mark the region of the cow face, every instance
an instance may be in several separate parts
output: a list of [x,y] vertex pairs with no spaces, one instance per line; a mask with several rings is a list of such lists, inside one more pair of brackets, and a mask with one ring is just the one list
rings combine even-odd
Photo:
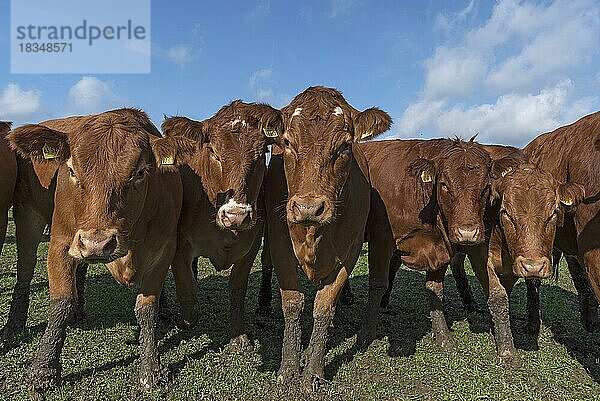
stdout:
[[335,219],[337,205],[350,170],[352,159],[352,144],[362,138],[374,136],[389,129],[392,120],[387,113],[374,108],[359,112],[351,107],[337,90],[323,87],[311,87],[296,97],[282,112],[285,132],[282,138],[278,139],[278,145],[282,147],[289,195],[286,208],[287,220],[292,223],[321,226],[330,223]]
[[515,168],[510,168],[494,173],[498,177],[493,184],[493,199],[499,206],[499,221],[512,262],[513,273],[518,277],[548,278],[552,273],[551,253],[557,225],[562,225],[564,213],[570,211],[585,197],[584,187],[576,183],[558,184],[551,175],[531,164],[525,164]]
[[222,108],[211,118],[200,122],[181,117],[174,117],[166,119],[162,127],[166,137],[158,142],[165,142],[180,138],[178,143],[172,142],[172,146],[163,146],[163,153],[172,155],[174,163],[186,163],[200,176],[202,184],[210,202],[216,209],[216,223],[220,228],[239,231],[253,227],[257,219],[257,202],[265,171],[265,156],[266,146],[273,142],[283,131],[280,113],[268,105],[244,103],[238,100]]
[[[431,185],[436,199],[439,212],[445,223],[449,240],[453,243],[463,245],[472,245],[484,242],[485,234],[483,216],[490,193],[491,173],[494,163],[481,145],[473,141],[454,140],[433,160],[420,159],[411,166],[412,170],[419,173],[423,183]],[[516,165],[522,161],[518,158],[509,156],[497,162],[503,165]]]
[[[13,130],[8,136],[11,147],[23,156],[31,160],[42,185],[48,187],[50,180],[58,170],[56,191],[55,222],[62,235],[73,236],[67,254],[78,260],[107,263],[126,255],[131,246],[128,235],[139,218],[144,207],[150,176],[155,173],[155,163],[147,130],[139,123],[138,118],[152,125],[143,113],[132,110],[118,110],[91,117],[75,132],[67,134],[39,125],[28,125]],[[135,113],[135,119],[130,118]]]

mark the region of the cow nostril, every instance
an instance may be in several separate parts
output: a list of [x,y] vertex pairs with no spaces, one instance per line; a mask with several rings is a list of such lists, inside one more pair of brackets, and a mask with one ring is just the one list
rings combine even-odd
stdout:
[[315,216],[318,217],[322,215],[325,209],[325,205],[324,202],[321,202],[321,203],[318,207],[315,213]]

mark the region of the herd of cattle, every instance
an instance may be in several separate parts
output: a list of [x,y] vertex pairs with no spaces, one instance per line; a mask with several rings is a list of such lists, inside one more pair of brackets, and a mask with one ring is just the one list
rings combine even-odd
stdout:
[[[599,329],[596,300],[600,295],[600,112],[569,125],[539,136],[523,149],[452,139],[367,141],[389,129],[392,119],[381,109],[355,110],[336,89],[311,86],[280,111],[267,105],[234,101],[201,123],[184,117],[166,118],[161,133],[141,110],[119,109],[96,115],[64,118],[11,129],[10,123],[0,123],[0,244],[4,243],[9,207],[13,207],[18,255],[17,278],[8,319],[1,333],[1,348],[7,348],[16,334],[25,329],[37,248],[46,225],[52,224],[47,263],[50,299],[49,321],[31,368],[31,393],[40,395],[61,381],[60,355],[70,317],[83,317],[83,284],[88,263],[104,263],[117,282],[127,286],[140,285],[134,312],[140,328],[140,383],[145,389],[157,386],[166,374],[159,361],[156,332],[159,298],[169,267],[173,270],[181,314],[177,322],[185,328],[197,324],[196,297],[197,287],[192,266],[196,256],[208,257],[217,270],[230,269],[230,347],[242,350],[250,345],[243,321],[248,275],[262,243],[263,282],[258,301],[263,311],[270,310],[271,272],[276,271],[285,325],[278,379],[286,383],[294,380],[311,390],[323,379],[327,335],[338,301],[352,302],[348,279],[364,244],[368,242],[369,284],[368,301],[356,343],[367,347],[376,335],[379,307],[387,305],[394,277],[401,264],[425,272],[432,328],[436,340],[443,349],[454,346],[443,312],[443,280],[449,265],[466,306],[473,303],[463,268],[466,254],[487,296],[498,354],[502,362],[517,367],[521,362],[513,342],[509,318],[509,294],[519,277],[527,278],[527,329],[539,331],[539,280],[550,276],[560,256],[564,254],[580,298],[582,324],[590,331]],[[301,315],[306,301],[296,267],[300,266],[317,290],[314,303],[312,334],[301,365]],[[274,145],[268,167],[265,158],[269,145]]]

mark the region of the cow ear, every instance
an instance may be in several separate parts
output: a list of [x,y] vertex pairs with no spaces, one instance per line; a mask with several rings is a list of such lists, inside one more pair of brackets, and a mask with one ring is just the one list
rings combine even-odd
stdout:
[[425,184],[429,184],[433,185],[436,173],[435,165],[433,161],[423,158],[419,158],[409,165],[407,169],[410,174],[418,178],[421,182]]
[[0,121],[0,137],[4,138],[6,134],[10,131],[12,123],[10,122],[8,122]]
[[35,172],[41,184],[44,188],[48,188],[60,165],[65,162],[70,158],[70,150],[66,134],[62,132],[51,129],[41,125],[26,125],[11,131],[6,137],[9,143],[11,148],[24,158],[31,160]]
[[371,108],[357,114],[354,118],[354,134],[355,132],[354,140],[357,141],[363,139],[371,139],[388,130],[392,123],[391,117],[384,111],[377,108]]
[[259,128],[267,140],[267,145],[276,144],[283,134],[284,128],[282,112],[266,104],[251,104],[246,111],[247,115],[259,121]]
[[161,171],[175,171],[177,167],[188,162],[189,157],[193,155],[198,150],[198,144],[197,142],[182,136],[168,136],[161,138],[155,138],[151,139],[152,150],[158,167]]
[[503,158],[496,160],[492,162],[491,176],[495,179],[499,179],[504,177],[512,173],[523,161],[522,157],[510,155]]
[[557,191],[558,195],[561,205],[568,211],[572,211],[578,204],[584,200],[585,196],[585,188],[581,184],[575,183],[567,183],[559,185]]
[[163,121],[161,128],[166,137],[176,136],[183,137],[201,144],[205,143],[206,136],[203,122],[196,121],[185,117],[169,117]]

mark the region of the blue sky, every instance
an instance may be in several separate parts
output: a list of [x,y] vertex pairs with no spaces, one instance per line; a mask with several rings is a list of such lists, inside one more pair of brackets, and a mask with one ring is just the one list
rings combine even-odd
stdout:
[[203,1],[152,1],[152,74],[42,75],[10,74],[9,45],[9,0],[0,0],[0,89],[0,119],[12,120],[19,124],[75,114],[93,113],[120,106],[135,106],[147,111],[155,123],[160,124],[163,115],[184,115],[198,119],[207,118],[232,99],[267,102],[277,107],[283,106],[309,85],[333,86],[343,91],[348,101],[358,108],[377,106],[389,112],[395,122],[387,137],[469,136],[479,131],[479,141],[522,145],[543,131],[550,130],[599,109],[600,69],[600,3],[595,0],[526,1],[506,0],[397,1],[335,0],[293,2],[268,0],[207,2]]

